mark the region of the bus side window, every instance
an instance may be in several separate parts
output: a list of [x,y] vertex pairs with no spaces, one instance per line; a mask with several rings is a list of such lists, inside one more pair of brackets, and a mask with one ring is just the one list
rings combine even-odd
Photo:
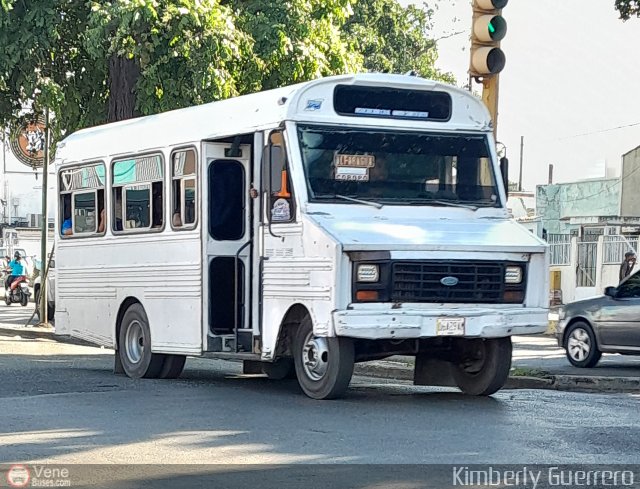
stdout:
[[190,229],[196,227],[196,206],[197,190],[196,167],[196,152],[192,149],[175,151],[172,156],[172,201],[171,224],[174,229]]
[[265,150],[263,157],[264,178],[263,185],[266,190],[270,193],[268,203],[269,201],[268,219],[272,222],[291,222],[295,220],[294,202],[288,165],[282,132],[280,131],[273,131],[269,137],[269,143]]
[[123,231],[123,227],[122,200],[122,187],[113,187],[113,205],[112,228],[115,231]]
[[61,194],[61,234],[64,238],[64,236],[69,236],[73,234],[72,215],[71,199],[72,195],[69,193],[65,194]]
[[85,237],[104,233],[104,202],[105,168],[104,164],[92,164],[61,171],[59,175],[60,195],[60,232],[62,237],[79,236]]
[[112,225],[115,232],[126,231],[142,232],[147,231],[160,231],[164,225],[164,165],[162,156],[158,154],[153,155],[133,156],[113,162],[113,221]]

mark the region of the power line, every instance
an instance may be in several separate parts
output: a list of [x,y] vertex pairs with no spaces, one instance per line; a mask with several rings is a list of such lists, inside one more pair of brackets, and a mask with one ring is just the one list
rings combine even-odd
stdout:
[[560,138],[556,139],[560,141],[580,137],[612,131],[640,125],[640,122],[636,122],[630,124],[613,127],[579,134],[574,135]]

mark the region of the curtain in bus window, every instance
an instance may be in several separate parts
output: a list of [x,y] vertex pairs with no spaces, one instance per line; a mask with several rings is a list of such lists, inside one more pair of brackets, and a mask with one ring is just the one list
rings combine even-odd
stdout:
[[159,180],[163,179],[163,172],[161,160],[159,156],[152,156],[135,159],[119,161],[114,164],[113,184],[117,186],[130,183],[145,182]]

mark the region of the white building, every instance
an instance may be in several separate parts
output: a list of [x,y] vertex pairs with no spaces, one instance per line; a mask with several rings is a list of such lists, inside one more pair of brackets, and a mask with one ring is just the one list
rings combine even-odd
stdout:
[[[3,231],[0,235],[3,239],[5,235],[17,236],[18,243],[2,243],[7,249],[20,248],[25,249],[29,256],[35,255],[39,258],[40,241],[36,229],[41,226],[42,206],[42,169],[40,168],[34,171],[31,167],[21,162],[12,152],[9,142],[9,138],[6,136],[0,140],[0,164],[2,168],[0,174],[0,226]],[[48,184],[48,212],[49,222],[53,223],[55,219],[55,173],[53,167],[50,166]],[[11,228],[15,228],[17,232],[7,232]],[[49,250],[53,244],[52,240],[48,244]],[[28,251],[23,244],[28,246]]]

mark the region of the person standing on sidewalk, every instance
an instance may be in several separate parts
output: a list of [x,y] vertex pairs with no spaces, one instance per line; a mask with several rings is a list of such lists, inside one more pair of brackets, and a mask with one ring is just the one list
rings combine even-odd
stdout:
[[621,282],[630,275],[635,265],[636,261],[636,254],[633,252],[627,252],[623,261],[620,267],[619,277]]

